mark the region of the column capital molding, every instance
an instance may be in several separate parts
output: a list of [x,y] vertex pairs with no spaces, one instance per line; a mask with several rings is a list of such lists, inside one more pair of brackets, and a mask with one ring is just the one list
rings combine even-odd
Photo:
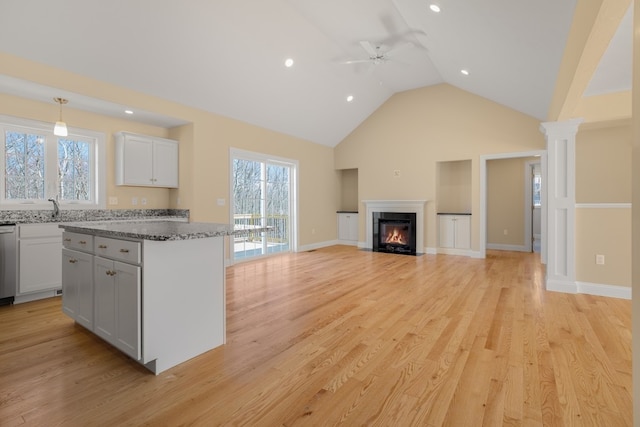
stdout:
[[563,121],[547,122],[542,122],[540,125],[540,130],[547,138],[552,135],[574,135],[577,133],[579,125],[585,120],[582,118],[576,118]]

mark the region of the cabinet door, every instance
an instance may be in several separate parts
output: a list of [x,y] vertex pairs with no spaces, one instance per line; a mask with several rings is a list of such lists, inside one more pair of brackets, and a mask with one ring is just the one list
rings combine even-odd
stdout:
[[338,239],[348,241],[358,241],[358,215],[353,213],[338,213]]
[[127,185],[140,185],[147,186],[154,185],[153,178],[153,141],[150,139],[139,138],[134,136],[127,136],[124,140],[122,149],[123,151],[122,163],[123,173],[123,183]]
[[141,303],[140,299],[141,295],[141,268],[136,266],[119,262],[113,262],[114,279],[116,291],[115,296],[116,327],[115,346],[133,358],[137,360],[141,358],[140,350],[141,332]]
[[77,252],[66,249],[62,249],[62,288],[63,292],[62,297],[62,306],[63,312],[75,320],[77,316],[78,308],[78,285],[76,264],[78,259],[74,256]]
[[153,185],[164,187],[178,187],[178,143],[171,141],[154,140],[153,157]]
[[354,241],[358,241],[358,214],[349,214],[348,231],[348,236],[349,240]]
[[113,261],[94,256],[94,289],[95,295],[94,332],[107,341],[113,344],[115,340],[116,330],[116,290],[115,281],[113,278]]
[[453,217],[448,215],[439,215],[439,246],[443,248],[453,248],[455,244],[455,222]]
[[62,249],[62,283],[63,293],[62,297],[63,311],[83,326],[89,329],[93,329],[93,307],[94,303],[93,294],[93,259],[92,255],[66,249]]
[[349,219],[346,214],[340,213],[338,215],[338,239],[341,240],[348,240],[349,233],[348,232],[348,223]]
[[141,284],[141,267],[109,260],[99,257],[94,257],[95,287],[95,333],[122,351],[137,360],[141,358],[140,351],[141,329],[140,294]]
[[470,216],[456,216],[455,219],[455,247],[461,249],[468,249],[471,247],[470,242],[471,237],[470,232]]
[[57,289],[61,287],[62,280],[61,263],[62,237],[56,237],[25,239],[19,240],[19,280],[18,293],[20,294]]

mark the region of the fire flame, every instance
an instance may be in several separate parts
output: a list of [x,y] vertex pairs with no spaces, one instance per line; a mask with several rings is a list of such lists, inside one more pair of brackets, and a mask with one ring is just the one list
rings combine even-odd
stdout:
[[407,244],[407,240],[405,234],[401,232],[401,229],[397,227],[393,227],[387,234],[385,241],[385,243],[397,244],[401,245],[405,245]]

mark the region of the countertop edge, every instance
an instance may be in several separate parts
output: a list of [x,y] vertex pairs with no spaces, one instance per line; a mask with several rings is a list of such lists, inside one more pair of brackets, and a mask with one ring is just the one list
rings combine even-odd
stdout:
[[153,220],[151,221],[115,221],[103,222],[97,221],[69,223],[61,223],[57,226],[69,232],[82,233],[102,237],[157,241],[175,241],[241,235],[256,232],[270,231],[272,227],[257,227],[249,229],[233,229],[231,225],[219,223],[194,223],[166,220]]

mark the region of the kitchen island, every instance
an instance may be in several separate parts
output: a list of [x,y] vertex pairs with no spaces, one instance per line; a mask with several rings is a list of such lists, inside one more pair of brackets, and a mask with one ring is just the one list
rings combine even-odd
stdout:
[[[63,311],[77,322],[157,374],[225,343],[225,293],[224,242],[225,236],[243,234],[250,230],[234,230],[232,226],[224,224],[163,221],[117,221],[107,222],[65,223],[58,226],[64,230],[62,256]],[[267,231],[266,227],[249,231]]]

